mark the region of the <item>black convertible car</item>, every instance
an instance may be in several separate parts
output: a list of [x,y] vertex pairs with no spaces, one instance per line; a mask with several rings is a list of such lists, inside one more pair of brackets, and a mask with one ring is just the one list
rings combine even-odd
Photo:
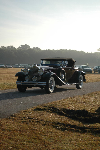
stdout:
[[16,73],[16,75],[14,76],[18,77],[17,82],[16,80],[17,87],[20,92],[25,92],[27,88],[36,87],[40,87],[41,89],[45,88],[46,93],[52,93],[54,91],[55,87],[59,85],[60,86],[64,85],[75,84],[77,89],[81,89],[83,84],[83,80],[84,82],[86,81],[85,76],[85,72],[81,71],[74,67],[76,61],[71,58],[63,58],[58,57],[54,58],[49,58],[41,59],[41,63],[40,66],[38,66],[35,64],[32,66],[34,67],[22,69],[21,72]]

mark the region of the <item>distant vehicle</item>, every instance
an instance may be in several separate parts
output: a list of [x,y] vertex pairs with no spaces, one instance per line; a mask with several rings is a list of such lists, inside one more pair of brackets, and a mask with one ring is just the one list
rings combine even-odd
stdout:
[[0,68],[5,68],[5,65],[4,64],[0,64]]
[[15,64],[14,63],[13,68],[21,68],[19,64]]
[[87,73],[92,73],[92,70],[89,66],[85,65],[81,65],[80,67],[79,65],[79,70],[82,71],[86,72]]
[[12,65],[8,64],[6,64],[6,68],[12,68]]
[[81,89],[83,85],[83,81],[84,83],[86,81],[85,76],[85,72],[81,71],[80,71],[77,69],[75,69],[74,65],[76,61],[71,58],[63,58],[57,57],[55,58],[49,58],[41,59],[41,65],[39,66],[38,67],[35,63],[34,66],[29,69],[28,68],[22,69],[21,68],[21,72],[16,73],[15,77],[18,77],[16,82],[17,86],[19,92],[25,92],[27,88],[36,87],[40,87],[42,89],[44,88],[46,92],[46,93],[50,94],[50,93],[54,92],[55,87],[64,85],[68,85],[75,84],[77,89]]
[[78,69],[79,69],[80,65],[75,65],[75,68]]
[[94,74],[96,72],[100,73],[100,66],[96,66],[93,68]]
[[30,66],[27,64],[20,64],[20,68],[28,68]]

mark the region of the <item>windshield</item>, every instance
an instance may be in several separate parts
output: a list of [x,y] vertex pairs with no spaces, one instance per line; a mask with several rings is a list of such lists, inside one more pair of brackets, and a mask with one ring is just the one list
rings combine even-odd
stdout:
[[82,66],[82,68],[91,68],[88,66]]
[[63,65],[67,65],[69,63],[67,61],[57,60],[41,60],[41,65],[59,65],[57,66]]

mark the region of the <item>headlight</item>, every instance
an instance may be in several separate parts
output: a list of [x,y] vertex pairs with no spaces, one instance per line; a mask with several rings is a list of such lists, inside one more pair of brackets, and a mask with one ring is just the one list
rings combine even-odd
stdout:
[[41,67],[38,71],[39,75],[42,75],[43,73],[43,69]]
[[28,74],[29,70],[29,69],[24,68],[26,69],[21,69],[21,71],[22,71],[26,74]]

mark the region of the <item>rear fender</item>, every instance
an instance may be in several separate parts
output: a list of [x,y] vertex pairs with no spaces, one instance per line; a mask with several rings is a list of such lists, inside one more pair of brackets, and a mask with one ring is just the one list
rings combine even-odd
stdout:
[[79,80],[79,76],[82,75],[83,77],[83,82],[86,82],[85,76],[85,72],[83,71],[78,71],[78,78]]
[[82,76],[83,76],[83,81],[86,82],[85,75],[87,74],[83,71],[80,71]]
[[73,75],[68,81],[70,83],[78,83],[79,81],[79,76],[82,75],[83,77],[83,81],[85,82],[86,81],[85,76],[85,72],[81,71],[75,71]]

